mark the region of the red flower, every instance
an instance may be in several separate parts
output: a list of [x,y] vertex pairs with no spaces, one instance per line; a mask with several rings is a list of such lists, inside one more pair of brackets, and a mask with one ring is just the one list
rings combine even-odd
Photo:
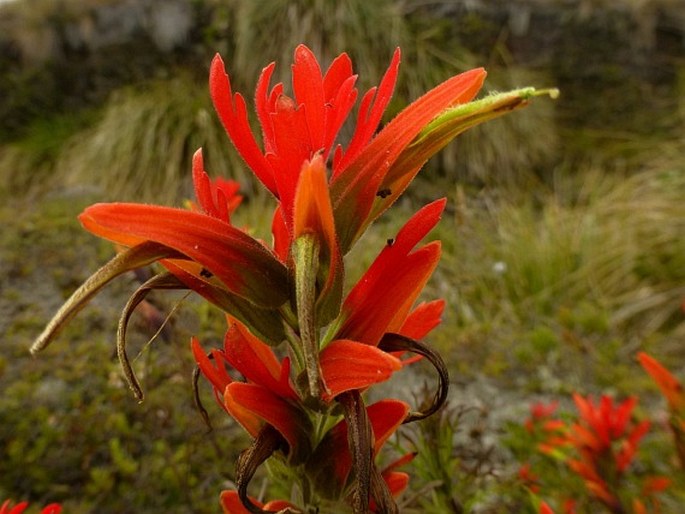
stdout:
[[[292,234],[295,193],[304,164],[319,154],[325,163],[332,156],[332,173],[329,179],[334,212],[342,251],[346,252],[368,222],[377,193],[383,186],[386,177],[391,173],[395,182],[418,170],[392,169],[400,155],[428,123],[447,108],[471,100],[479,90],[485,77],[484,69],[476,69],[451,78],[412,104],[373,137],[392,95],[397,76],[400,58],[399,49],[395,51],[390,65],[378,88],[372,88],[362,98],[355,131],[347,148],[335,144],[337,134],[351,111],[357,97],[356,80],[349,57],[345,53],[338,56],[323,74],[314,55],[306,46],[300,44],[295,51],[295,61],[292,68],[294,99],[286,96],[280,83],[269,90],[269,84],[275,65],[271,64],[264,69],[258,81],[255,98],[256,109],[263,135],[263,150],[258,144],[250,128],[245,100],[242,95],[233,92],[221,58],[217,55],[212,63],[210,74],[210,91],[216,109],[233,144],[255,174],[279,201],[283,226]],[[398,190],[391,191],[382,203],[388,206],[403,191],[405,185]],[[440,148],[424,148],[424,161]]]
[[[291,464],[302,464],[319,481],[333,481],[331,488],[320,488],[323,494],[341,493],[352,479],[350,500],[356,512],[366,512],[373,500],[384,510],[392,505],[391,494],[405,487],[408,477],[391,467],[381,474],[372,458],[400,423],[425,418],[437,410],[447,397],[448,375],[443,360],[420,340],[439,323],[444,304],[441,300],[413,306],[440,258],[440,241],[416,247],[437,223],[445,206],[445,199],[428,204],[409,220],[343,301],[344,255],[372,221],[398,198],[428,158],[464,130],[526,104],[535,93],[532,89],[497,95],[469,104],[486,78],[484,70],[478,68],[448,79],[408,106],[376,134],[396,82],[401,54],[397,49],[380,84],[362,97],[356,127],[346,148],[335,140],[358,98],[351,61],[345,53],[338,56],[324,74],[310,49],[300,44],[295,51],[292,78],[293,99],[285,95],[283,84],[269,85],[275,64],[265,67],[256,86],[255,107],[262,134],[261,147],[251,130],[244,98],[234,91],[218,54],[211,64],[209,86],[213,103],[231,141],[257,177],[278,201],[272,219],[272,249],[231,224],[231,215],[241,200],[234,182],[209,180],[200,150],[194,155],[192,170],[196,200],[189,210],[125,203],[97,204],[87,208],[79,218],[86,230],[129,248],[104,266],[74,293],[34,344],[32,352],[42,349],[82,306],[110,280],[131,269],[159,261],[168,271],[143,283],[127,303],[119,325],[117,350],[128,380],[138,397],[143,397],[125,353],[125,331],[130,314],[152,289],[191,289],[227,313],[230,323],[222,349],[206,354],[194,338],[191,348],[201,371],[211,382],[218,401],[255,439],[238,461],[236,476],[239,502],[249,506],[247,487],[258,466],[272,454],[282,449]],[[440,374],[434,404],[418,413],[399,401],[383,400],[366,409],[361,393],[415,359],[399,360],[405,351],[427,358]],[[290,356],[279,360],[271,347],[288,341]],[[230,492],[221,501],[229,511],[235,498]],[[233,379],[231,369],[241,374],[245,381]],[[329,431],[323,430],[344,417]],[[295,370],[291,378],[291,357]]]
[[592,458],[612,452],[612,444],[623,439],[618,452],[615,455],[615,463],[618,471],[623,472],[630,463],[636,451],[640,440],[649,429],[650,423],[646,420],[635,425],[629,424],[632,411],[637,403],[637,398],[631,397],[615,408],[611,398],[607,396],[602,396],[598,405],[594,405],[591,399],[586,399],[575,393],[573,397],[580,414],[581,423],[573,426],[569,435],[570,441],[579,449],[588,453]]
[[[27,502],[22,502],[18,504],[11,508],[10,500],[6,500],[0,507],[0,514],[22,514],[28,506],[30,504]],[[58,503],[53,503],[46,506],[41,510],[41,514],[61,514],[62,508]]]
[[[295,189],[303,163],[320,151],[327,160],[337,135],[356,101],[357,91],[354,86],[356,80],[350,60],[345,53],[336,58],[323,76],[315,56],[307,47],[301,45],[296,49],[293,67],[293,87],[295,99],[288,98],[283,92],[283,84],[278,84],[269,91],[269,83],[276,64],[271,64],[264,69],[258,81],[255,102],[264,142],[264,150],[260,149],[249,125],[245,100],[239,93],[233,94],[229,79],[224,70],[224,63],[218,55],[213,60],[210,73],[210,91],[218,114],[236,148],[259,179],[281,201],[287,220],[291,220]],[[358,125],[353,148],[361,147],[374,133],[394,88],[400,53],[396,52],[393,62],[381,85],[378,97],[368,118]],[[367,111],[374,92],[369,91],[364,101]]]
[[[298,403],[298,397],[289,380],[290,362],[287,357],[281,364],[269,347],[254,336],[239,322],[234,321],[225,335],[223,350],[215,350],[211,351],[212,361],[204,352],[196,338],[192,339],[191,347],[200,370],[212,383],[218,402],[255,438],[264,422],[272,425],[283,437],[288,444],[288,456],[296,461],[304,457],[310,450],[310,433],[312,428],[309,418]],[[226,370],[225,364],[229,364],[246,378],[247,382],[235,382]]]
[[565,440],[574,448],[578,455],[578,459],[569,459],[568,465],[585,480],[585,484],[589,492],[601,501],[613,512],[622,512],[622,506],[615,490],[622,475],[631,462],[637,450],[639,442],[649,429],[650,423],[646,420],[639,423],[631,423],[631,414],[637,402],[636,398],[632,397],[615,407],[612,398],[603,395],[598,404],[575,393],[574,399],[580,415],[579,423],[571,425]]
[[[254,438],[264,423],[268,423],[278,430],[290,446],[290,459],[295,455],[302,456],[309,448],[311,425],[302,401],[290,382],[290,361],[287,357],[280,363],[272,349],[249,332],[247,328],[236,320],[231,320],[231,325],[225,336],[223,349],[210,351],[211,358],[203,351],[197,339],[193,337],[191,348],[201,371],[212,383],[218,401]],[[373,384],[387,380],[392,373],[402,367],[398,359],[378,349],[351,340],[336,340],[328,345],[321,353],[320,359],[324,382],[328,390],[323,399],[329,401],[342,392],[366,388]],[[235,382],[226,369],[227,364],[244,376],[247,382]]]

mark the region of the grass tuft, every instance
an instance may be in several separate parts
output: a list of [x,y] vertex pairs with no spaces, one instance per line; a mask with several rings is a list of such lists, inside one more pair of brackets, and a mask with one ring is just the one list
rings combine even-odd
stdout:
[[89,129],[70,140],[59,157],[56,168],[67,186],[91,184],[103,189],[108,198],[145,200],[160,203],[176,203],[191,196],[190,171],[191,155],[199,148],[203,146],[208,172],[236,178],[250,185],[251,177],[244,172],[245,168],[233,150],[202,89],[190,79],[180,77],[172,81],[155,83],[145,88],[128,88],[115,94],[107,104],[100,120]]
[[[652,170],[626,178],[590,170],[556,185],[555,190],[510,192],[497,196],[492,193],[465,202],[439,230],[445,245],[443,263],[434,282],[435,296],[446,296],[450,307],[443,332],[436,334],[435,343],[455,356],[454,362],[461,362],[461,373],[477,368],[496,375],[523,368],[541,375],[540,382],[527,376],[528,386],[544,388],[562,386],[553,376],[567,376],[565,387],[587,378],[586,386],[600,379],[619,388],[624,377],[608,374],[610,367],[599,373],[599,367],[619,362],[630,364],[634,352],[647,342],[666,344],[666,335],[678,325],[682,300],[685,296],[685,234],[684,174]],[[552,375],[542,376],[553,369]]]

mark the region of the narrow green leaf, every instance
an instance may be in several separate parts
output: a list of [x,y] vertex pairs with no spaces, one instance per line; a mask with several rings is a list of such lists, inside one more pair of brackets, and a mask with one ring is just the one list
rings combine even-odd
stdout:
[[149,292],[156,289],[172,290],[185,289],[188,288],[171,273],[161,273],[154,276],[140,286],[128,300],[121,314],[118,326],[117,337],[117,353],[126,381],[136,398],[139,402],[143,400],[144,396],[140,383],[134,373],[126,352],[126,331],[131,315],[138,305],[145,299]]
[[30,351],[33,355],[47,347],[50,343],[66,325],[90,300],[96,294],[113,279],[124,273],[166,258],[183,259],[187,258],[177,251],[159,243],[151,242],[144,242],[117,255],[87,279],[71,296],[61,307],[32,345]]

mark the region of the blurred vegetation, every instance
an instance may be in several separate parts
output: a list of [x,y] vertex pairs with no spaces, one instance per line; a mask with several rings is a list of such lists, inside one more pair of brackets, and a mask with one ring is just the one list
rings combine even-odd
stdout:
[[[270,220],[264,218],[266,198],[228,143],[206,93],[206,72],[213,52],[222,52],[236,89],[250,97],[260,68],[272,60],[286,85],[293,48],[305,41],[326,63],[343,50],[351,54],[364,89],[378,82],[396,45],[403,49],[403,63],[391,114],[446,77],[481,64],[489,70],[487,87],[497,91],[525,85],[560,87],[563,96],[556,102],[543,102],[465,134],[425,169],[407,194],[365,237],[350,260],[349,279],[354,279],[423,200],[449,195],[450,210],[434,235],[443,241],[444,257],[425,298],[446,297],[445,324],[430,339],[448,361],[454,380],[452,409],[399,437],[398,445],[420,449],[404,504],[406,512],[457,512],[458,505],[479,512],[516,512],[526,497],[515,478],[512,445],[499,442],[506,422],[521,423],[532,397],[567,397],[571,391],[624,395],[654,390],[632,359],[638,350],[650,351],[683,378],[685,324],[681,305],[685,296],[685,183],[683,43],[685,12],[670,11],[669,2],[579,2],[562,8],[550,0],[531,12],[522,1],[518,14],[529,12],[528,27],[508,10],[466,9],[460,2],[279,0],[178,0],[191,20],[181,43],[165,47],[145,23],[147,1],[130,38],[105,44],[90,32],[121,1],[24,0],[0,6],[0,253],[0,476],[0,498],[62,501],[68,513],[147,512],[216,512],[218,490],[229,486],[236,457],[247,438],[214,404],[207,387],[202,392],[216,428],[209,434],[191,404],[187,342],[193,333],[208,343],[221,337],[222,317],[193,298],[152,298],[156,306],[171,317],[171,343],[156,339],[142,317],[131,335],[131,349],[142,354],[135,364],[149,394],[141,407],[129,396],[111,352],[118,312],[136,284],[121,280],[81,314],[54,347],[37,359],[29,359],[27,347],[62,300],[112,253],[111,247],[83,233],[74,218],[83,206],[98,200],[143,200],[176,205],[189,196],[190,155],[203,145],[209,173],[240,179],[249,198],[235,220],[267,239]],[[655,438],[653,462],[668,460],[667,447]],[[645,402],[643,408],[659,414],[659,405]]]

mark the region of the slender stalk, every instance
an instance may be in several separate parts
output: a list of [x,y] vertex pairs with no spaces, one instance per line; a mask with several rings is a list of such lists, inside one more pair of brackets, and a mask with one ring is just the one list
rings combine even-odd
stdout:
[[310,395],[315,398],[320,398],[325,386],[322,379],[319,358],[319,343],[318,330],[316,324],[315,306],[316,302],[316,278],[318,269],[319,253],[319,246],[316,238],[311,235],[302,235],[293,244],[295,267],[295,277],[297,312],[299,323],[300,334]]

